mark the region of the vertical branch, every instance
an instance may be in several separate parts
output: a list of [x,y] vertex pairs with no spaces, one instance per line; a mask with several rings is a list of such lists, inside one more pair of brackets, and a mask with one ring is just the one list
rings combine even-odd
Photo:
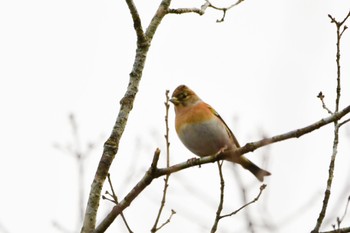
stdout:
[[219,204],[217,209],[216,214],[215,220],[211,230],[211,233],[212,233],[216,232],[219,221],[221,218],[221,213],[223,208],[224,198],[224,192],[225,182],[223,176],[222,169],[223,161],[219,161],[217,162],[219,174],[220,180],[220,199]]
[[84,233],[92,232],[95,228],[97,211],[98,210],[102,187],[109,171],[109,169],[119,149],[119,143],[127,122],[129,114],[132,110],[134,101],[137,93],[139,84],[144,66],[149,47],[138,47],[136,53],[133,69],[130,75],[130,79],[127,91],[120,102],[121,106],[111,134],[105,143],[102,155],[91,187],[83,224],[81,232]]
[[169,132],[169,123],[168,119],[169,113],[169,106],[170,108],[169,101],[169,90],[166,90],[165,97],[166,95],[165,108],[166,109],[165,116],[165,122],[166,132],[165,136],[166,144],[166,157],[167,155],[166,166],[167,168],[170,167],[170,149]]
[[323,204],[317,220],[316,225],[312,232],[312,233],[316,233],[320,231],[319,230],[325,217],[331,193],[331,189],[332,185],[334,171],[335,165],[335,161],[337,153],[337,149],[339,141],[339,137],[338,135],[339,129],[338,125],[335,125],[334,135],[333,146],[333,150],[329,167],[327,183],[327,186],[324,195]]
[[337,93],[336,102],[336,112],[338,112],[339,108],[340,97],[341,93],[341,86],[340,79],[341,75],[340,58],[340,44],[341,38],[344,32],[347,28],[346,24],[343,28],[342,26],[348,18],[350,15],[350,10],[348,14],[345,18],[344,18],[342,22],[337,22],[335,19],[335,18],[330,15],[328,15],[331,20],[332,23],[336,23],[335,24],[337,28],[337,41],[336,45],[337,49],[336,57],[337,71],[337,82],[336,95]]
[[95,230],[97,212],[101,195],[103,184],[106,179],[110,167],[119,149],[119,143],[127,122],[130,111],[131,112],[138,89],[150,44],[155,32],[164,16],[165,16],[170,4],[171,0],[163,0],[160,5],[156,13],[147,29],[146,33],[144,33],[140,17],[133,0],[126,0],[132,19],[137,38],[137,46],[136,53],[132,70],[129,76],[129,82],[127,90],[120,102],[120,109],[111,134],[105,143],[103,151],[93,182],[92,181],[90,192],[86,209],[81,233],[89,233]]
[[[172,209],[172,213],[166,222],[164,223],[159,227],[158,226],[159,220],[165,205],[167,191],[169,184],[168,185],[170,174],[165,175],[164,183],[163,194],[159,210],[154,224],[151,230],[152,233],[156,232],[168,223],[169,223],[171,218],[176,212]],[[168,119],[169,107],[169,90],[166,90],[165,97],[166,95],[165,108],[165,126],[166,134],[165,132],[166,150],[166,167],[169,168],[170,166],[170,152],[169,131]]]
[[151,41],[157,29],[163,18],[168,12],[171,1],[172,0],[162,0],[162,1],[159,6],[148,27],[146,30],[145,35],[147,38],[147,39]]
[[[329,166],[327,185],[324,195],[323,204],[317,220],[316,225],[312,231],[312,233],[319,232],[320,228],[325,217],[328,205],[329,200],[331,195],[331,189],[334,175],[335,163],[337,152],[339,140],[339,128],[340,126],[337,119],[334,123],[334,132],[333,149],[331,159]],[[342,27],[342,26],[350,15],[350,10],[349,12],[343,21],[339,22],[333,17],[330,15],[328,15],[331,20],[331,23],[335,23],[337,30],[337,40],[336,44],[337,50],[336,54],[337,74],[337,81],[335,107],[335,113],[339,112],[339,106],[341,94],[341,78],[340,55],[340,43],[343,33],[347,28],[347,26]]]

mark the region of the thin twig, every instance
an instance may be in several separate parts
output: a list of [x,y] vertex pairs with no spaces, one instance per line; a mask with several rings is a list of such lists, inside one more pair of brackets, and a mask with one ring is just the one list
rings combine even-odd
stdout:
[[167,220],[156,229],[158,231],[159,230],[169,223],[170,223],[171,220],[174,214],[176,214],[176,210],[175,212],[172,208],[171,211],[170,215]]
[[135,198],[154,180],[155,174],[157,171],[157,165],[159,158],[160,152],[159,148],[157,148],[154,153],[153,159],[149,169],[146,172],[142,178],[135,186],[126,196],[122,201],[117,204],[119,205],[114,206],[112,210],[93,231],[95,233],[100,233],[105,232],[107,228],[111,225],[115,218],[127,207],[128,207]]
[[224,191],[225,183],[223,175],[222,170],[223,161],[219,161],[217,162],[219,174],[220,180],[220,195],[219,204],[217,209],[214,223],[211,229],[211,233],[212,233],[216,232],[220,218],[223,207],[224,199]]
[[347,213],[347,212],[349,205],[350,199],[350,195],[347,200],[347,203],[342,217],[339,218],[338,216],[337,220],[338,230],[340,229],[340,226],[344,219]]
[[320,91],[317,97],[318,98],[321,100],[322,105],[323,109],[325,109],[331,116],[333,113],[326,105],[324,101],[325,96],[323,96],[325,95],[321,92]]
[[226,16],[226,12],[236,6],[243,2],[245,0],[238,0],[234,3],[230,5],[227,7],[218,7],[214,5],[208,0],[206,0],[204,4],[200,7],[202,8],[185,8],[169,9],[168,8],[167,13],[172,14],[178,14],[195,13],[199,15],[203,15],[208,7],[209,7],[216,10],[224,12],[222,18],[217,20],[216,22],[219,23],[223,22]]
[[224,215],[223,214],[220,218],[230,217],[231,216],[236,214],[243,209],[248,206],[258,201],[263,191],[266,187],[267,186],[266,184],[262,184],[260,187],[260,190],[257,196],[251,201],[245,204],[236,210],[228,214]]
[[337,71],[337,82],[336,95],[337,93],[336,102],[336,107],[335,111],[336,113],[339,109],[339,105],[341,93],[341,88],[340,79],[341,75],[340,58],[340,44],[341,38],[344,32],[347,28],[346,24],[342,29],[342,27],[343,25],[350,15],[350,11],[349,11],[345,18],[340,22],[336,20],[333,16],[329,15],[327,16],[331,19],[331,23],[333,23],[336,25],[337,31],[337,41],[336,45],[337,49],[336,57]]
[[[164,226],[169,223],[172,217],[176,212],[173,209],[170,216],[160,227],[157,226],[159,222],[160,218],[160,217],[165,206],[167,190],[168,190],[170,173],[169,174],[165,176],[164,183],[163,194],[159,210],[154,224],[151,230],[152,233],[156,232]],[[165,97],[166,95],[165,108],[165,130],[166,132],[164,136],[165,136],[166,146],[166,167],[169,168],[170,164],[170,152],[169,131],[169,126],[168,122],[169,108],[170,107],[169,102],[169,90],[166,90]]]
[[[118,198],[114,190],[114,188],[112,184],[111,178],[109,172],[107,178],[108,178],[108,182],[110,186],[112,192],[112,196],[114,201],[117,206],[118,202]],[[129,226],[125,217],[123,213],[124,212],[121,212],[121,216],[125,225],[127,228],[129,232],[129,233],[133,233],[133,232]]]
[[[337,155],[338,150],[339,138],[339,127],[338,120],[334,120],[334,130],[333,149],[329,167],[328,175],[327,184],[324,195],[323,203],[321,209],[314,228],[311,233],[315,233],[319,232],[321,226],[324,219],[325,218],[329,200],[331,195],[331,189],[333,181],[335,167],[335,163]],[[337,50],[336,54],[337,74],[336,98],[335,103],[335,114],[337,114],[339,110],[340,106],[341,88],[341,78],[340,55],[340,44],[342,33],[346,30],[345,26],[341,32],[341,28],[343,24],[350,15],[350,10],[348,14],[342,22],[338,22],[335,18],[330,15],[328,15],[331,20],[331,23],[335,23],[337,30],[337,39],[336,46]]]
[[238,0],[234,3],[227,7],[218,7],[210,3],[209,0],[205,0],[208,2],[209,2],[209,7],[214,8],[212,9],[218,10],[223,12],[223,14],[222,18],[217,20],[216,22],[219,23],[224,22],[224,20],[226,16],[226,12],[236,6],[243,2],[245,0]]
[[346,120],[345,120],[342,122],[341,122],[338,124],[339,126],[340,127],[349,122],[350,122],[350,118]]

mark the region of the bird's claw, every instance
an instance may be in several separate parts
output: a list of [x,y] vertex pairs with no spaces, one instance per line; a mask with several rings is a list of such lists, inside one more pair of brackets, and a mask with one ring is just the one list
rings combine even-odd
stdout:
[[223,147],[216,153],[218,155],[226,153],[225,152],[228,148],[228,146],[226,145]]

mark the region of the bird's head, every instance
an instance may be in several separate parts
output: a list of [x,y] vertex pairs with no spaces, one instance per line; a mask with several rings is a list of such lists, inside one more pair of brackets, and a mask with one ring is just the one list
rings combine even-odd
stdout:
[[175,106],[176,107],[184,106],[184,107],[189,105],[194,104],[200,100],[200,99],[196,94],[196,93],[186,86],[184,85],[179,85],[174,91],[170,100]]

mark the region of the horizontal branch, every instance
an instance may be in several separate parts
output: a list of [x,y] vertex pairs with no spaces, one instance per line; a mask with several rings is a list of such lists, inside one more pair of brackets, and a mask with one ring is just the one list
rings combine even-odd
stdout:
[[[153,180],[162,176],[171,174],[187,168],[196,166],[221,160],[225,157],[224,153],[218,153],[214,155],[202,157],[194,160],[191,160],[174,165],[167,168],[156,168],[160,153],[159,149],[157,149],[154,154],[151,166],[142,178],[130,192],[125,197],[119,204],[115,206],[95,230],[94,233],[104,232],[114,220],[125,208],[129,206],[134,199],[150,184]],[[312,124],[305,127],[282,134],[250,143],[248,143],[244,146],[231,152],[238,156],[251,152],[261,147],[292,138],[297,138],[322,127],[330,123],[338,120],[350,112],[350,105],[342,110],[326,118],[324,118]]]
[[198,15],[202,15],[206,12],[201,9],[197,8],[179,8],[175,9],[168,9],[167,13],[172,14],[178,14],[193,13],[200,14]]
[[179,14],[192,13],[196,13],[200,15],[202,15],[204,14],[206,9],[210,6],[210,3],[207,1],[206,3],[202,5],[200,9],[198,8],[182,8],[172,9],[168,9],[167,13],[172,14]]
[[350,105],[348,106],[342,110],[337,112],[330,116],[322,119],[316,122],[305,127],[301,128],[282,134],[278,135],[268,138],[257,141],[256,142],[248,143],[244,146],[238,149],[237,150],[237,154],[240,155],[245,154],[249,152],[251,152],[259,148],[270,144],[289,139],[294,138],[298,138],[313,131],[322,127],[330,123],[337,121],[350,112]]
[[[342,118],[342,117],[350,112],[350,105],[342,110],[326,118],[324,118],[312,124],[305,127],[301,128],[282,134],[267,138],[254,142],[248,143],[242,147],[237,149],[230,154],[234,153],[234,155],[240,156],[249,152],[252,152],[257,149],[261,147],[281,141],[293,138],[298,138],[304,135]],[[158,169],[157,177],[176,172],[187,168],[217,161],[224,158],[224,154],[214,154],[216,155],[207,156],[199,158],[195,160],[191,161],[191,163],[185,162],[177,164],[167,168]]]
[[329,231],[319,232],[320,233],[349,233],[350,231],[350,227],[344,227],[346,228],[342,228]]

